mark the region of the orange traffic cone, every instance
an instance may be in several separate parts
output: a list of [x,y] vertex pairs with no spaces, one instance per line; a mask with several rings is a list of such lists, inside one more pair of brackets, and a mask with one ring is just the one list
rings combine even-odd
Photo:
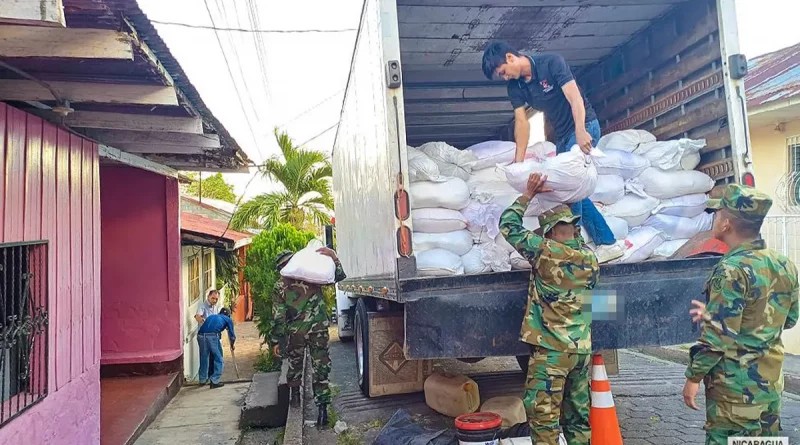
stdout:
[[593,357],[591,388],[591,405],[589,418],[591,429],[591,443],[594,445],[622,445],[622,439],[615,407],[607,374],[602,355],[596,353]]

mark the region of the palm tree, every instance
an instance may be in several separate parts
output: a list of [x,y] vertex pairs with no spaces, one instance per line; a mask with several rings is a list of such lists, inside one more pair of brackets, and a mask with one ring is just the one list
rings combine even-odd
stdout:
[[330,183],[332,175],[332,167],[327,157],[322,153],[301,148],[295,145],[286,132],[281,132],[276,128],[274,132],[283,157],[274,156],[259,167],[260,173],[265,177],[283,186],[283,190],[260,195],[241,205],[234,215],[231,224],[234,229],[251,228],[260,228],[267,229],[283,222],[291,224],[299,229],[303,228],[306,223],[311,222],[318,226],[330,224],[330,217],[326,210],[333,210],[333,201]]

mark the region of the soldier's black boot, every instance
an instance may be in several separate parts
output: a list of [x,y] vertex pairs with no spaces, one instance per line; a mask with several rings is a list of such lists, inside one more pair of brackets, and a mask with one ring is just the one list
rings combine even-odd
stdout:
[[328,421],[327,404],[321,404],[318,408],[319,410],[317,424],[317,429],[326,429],[328,426]]
[[289,399],[290,406],[295,407],[299,407],[300,405],[300,388],[298,387],[291,387],[290,390],[290,401]]

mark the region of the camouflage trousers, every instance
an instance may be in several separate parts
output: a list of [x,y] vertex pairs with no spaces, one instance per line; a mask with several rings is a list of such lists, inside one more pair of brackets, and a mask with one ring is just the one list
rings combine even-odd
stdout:
[[584,445],[590,443],[591,431],[589,422],[590,400],[590,385],[591,354],[575,354],[560,352],[536,346],[531,346],[524,403],[531,432],[532,445],[558,445],[560,423],[563,428],[564,435],[569,445]]
[[714,400],[706,398],[706,422],[704,428],[706,432],[706,445],[727,445],[729,437],[776,436],[780,435],[780,423],[781,399],[765,404],[736,404]]
[[331,364],[328,349],[329,334],[327,329],[313,330],[309,332],[289,327],[289,331],[286,355],[289,363],[287,375],[287,384],[291,387],[297,387],[302,385],[303,360],[306,346],[308,348],[313,372],[313,389],[316,405],[331,404],[331,395],[328,378],[330,372]]

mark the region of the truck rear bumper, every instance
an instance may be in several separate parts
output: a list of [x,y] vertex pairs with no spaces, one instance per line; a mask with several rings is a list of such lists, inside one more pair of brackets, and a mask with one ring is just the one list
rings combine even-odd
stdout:
[[[528,347],[518,339],[527,299],[527,274],[519,284],[507,277],[500,279],[487,275],[488,282],[477,286],[443,288],[441,281],[426,293],[423,285],[415,284],[413,292],[405,296],[405,332],[406,354],[409,359],[455,358],[523,355],[528,354]],[[626,265],[602,266],[601,281],[595,293],[616,298],[616,310],[597,313],[597,306],[593,306],[592,338],[594,350],[617,349],[647,346],[663,346],[694,342],[699,334],[688,313],[693,299],[704,301],[703,286],[711,270],[720,258],[663,261]]]

